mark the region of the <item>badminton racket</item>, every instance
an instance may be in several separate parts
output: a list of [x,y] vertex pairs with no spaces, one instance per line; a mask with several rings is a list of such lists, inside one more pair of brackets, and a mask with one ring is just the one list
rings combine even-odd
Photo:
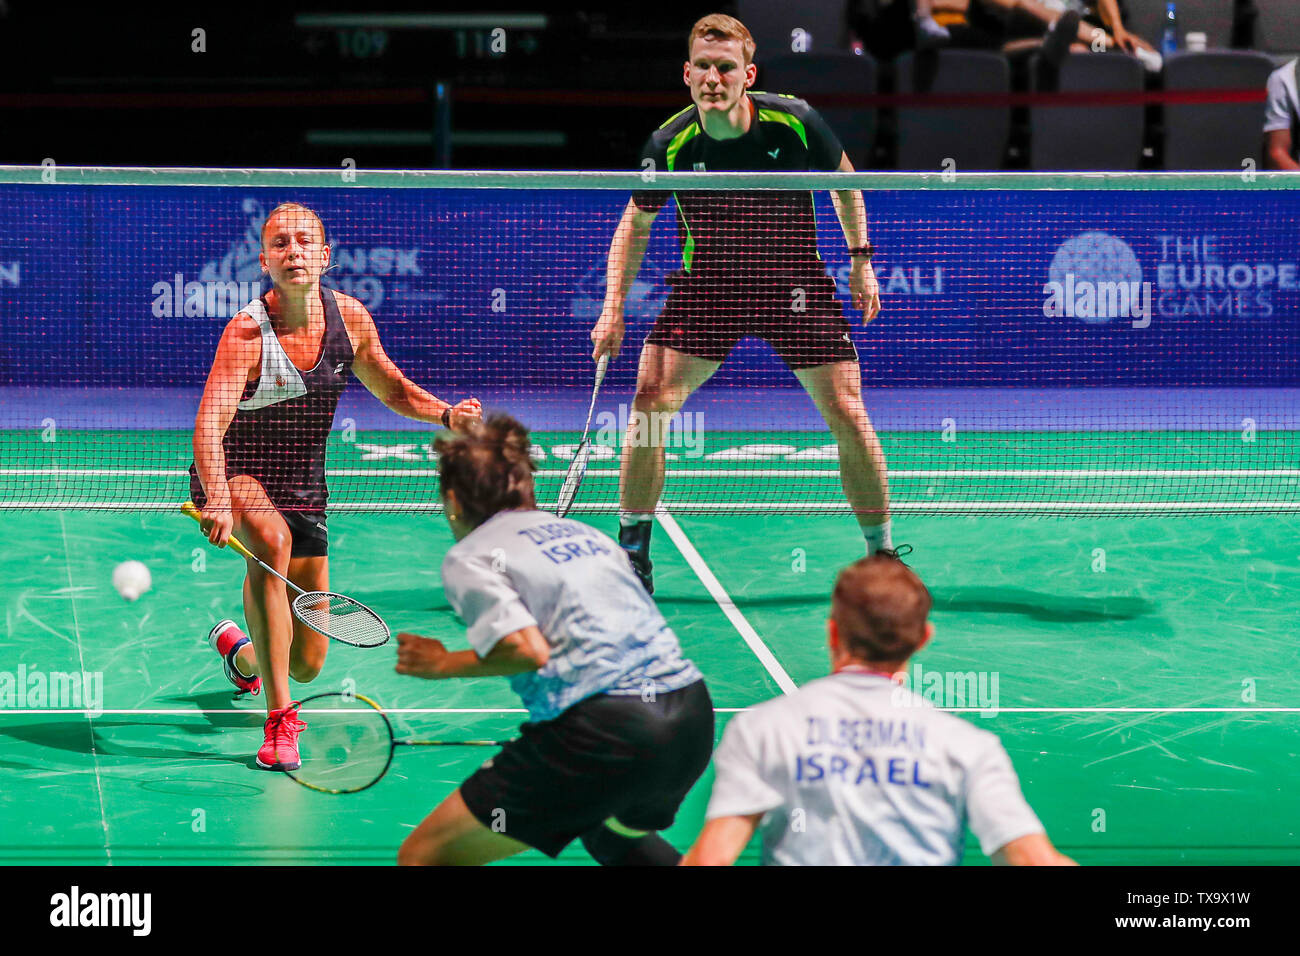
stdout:
[[[255,562],[268,572],[281,580],[298,595],[292,602],[292,613],[305,625],[333,640],[356,647],[378,647],[388,642],[391,635],[388,627],[378,614],[362,603],[344,595],[327,591],[305,591],[269,566],[249,550],[232,533],[227,542],[238,553]],[[180,508],[185,514],[202,524],[201,514],[193,502],[186,502]]]
[[591,447],[589,431],[598,395],[609,364],[609,354],[602,355],[598,361],[591,401],[581,440],[564,479],[555,508],[555,513],[561,517],[566,516],[573,506],[591,455]]
[[354,693],[328,692],[309,697],[299,704],[298,714],[309,727],[299,738],[300,768],[286,774],[307,788],[329,794],[357,793],[375,786],[388,770],[399,747],[501,747],[504,742],[488,740],[422,739],[397,739],[388,717],[378,703],[366,696]]

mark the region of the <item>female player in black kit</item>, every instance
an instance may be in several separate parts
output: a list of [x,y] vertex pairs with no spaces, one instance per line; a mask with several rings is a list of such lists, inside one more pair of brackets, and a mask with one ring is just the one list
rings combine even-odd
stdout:
[[[482,414],[476,398],[452,406],[411,383],[384,352],[372,317],[357,299],[319,286],[331,256],[322,222],[314,212],[294,202],[275,207],[263,225],[260,261],[275,287],[236,315],[224,330],[206,383],[195,424],[190,493],[202,512],[202,528],[211,542],[223,548],[233,531],[253,553],[305,590],[328,590],[325,459],[326,441],[349,370],[390,409],[406,417],[459,430]],[[248,635],[229,619],[216,624],[208,640],[222,657],[226,675],[239,689],[258,693],[265,681],[268,718],[257,765],[274,771],[299,767],[297,736],[304,726],[294,711],[288,680],[312,681],[323,665],[329,640],[293,619],[285,584],[249,560],[242,592]]]

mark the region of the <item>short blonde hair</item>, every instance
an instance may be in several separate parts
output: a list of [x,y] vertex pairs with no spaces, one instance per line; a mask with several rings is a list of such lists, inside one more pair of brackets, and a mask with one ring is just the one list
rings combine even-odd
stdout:
[[268,213],[261,227],[261,240],[264,247],[266,229],[272,218],[282,211],[299,210],[308,214],[318,222],[321,232],[323,244],[329,245],[329,240],[323,220],[314,210],[298,202],[288,201],[278,205]]
[[752,35],[742,22],[735,18],[724,14],[711,14],[696,21],[688,36],[688,62],[691,57],[693,44],[696,39],[711,37],[737,40],[741,42],[744,58],[744,65],[748,66],[753,61],[756,45]]

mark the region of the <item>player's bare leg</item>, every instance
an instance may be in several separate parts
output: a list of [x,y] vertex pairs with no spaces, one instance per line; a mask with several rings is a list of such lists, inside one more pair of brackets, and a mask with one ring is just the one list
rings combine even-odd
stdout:
[[838,446],[842,486],[867,541],[869,552],[893,547],[889,535],[889,494],[885,457],[862,400],[860,369],[856,362],[840,362],[799,370],[795,374],[813,400],[835,439]]
[[408,835],[399,850],[398,865],[450,866],[482,865],[511,856],[528,849],[527,845],[486,827],[472,815],[457,788]]
[[[289,675],[298,682],[305,683],[312,681],[322,669],[328,649],[328,638],[293,617],[292,624],[293,634],[289,658]],[[290,558],[287,577],[305,591],[327,591],[329,586],[328,556]],[[236,653],[236,663],[242,675],[249,677],[260,675],[255,643],[248,643]]]
[[[258,670],[262,674],[268,712],[282,709],[292,702],[288,683],[293,621],[285,584],[252,561],[247,561],[247,571],[243,590],[245,618],[253,644]],[[235,522],[235,532],[249,549],[271,567],[286,575],[290,561],[291,534],[283,518],[271,503],[260,483],[248,476],[237,476],[229,481]]]
[[620,510],[652,514],[663,490],[665,463],[664,449],[670,417],[679,411],[691,394],[708,380],[721,365],[662,346],[647,343],[641,353],[633,410],[642,415],[632,415],[623,449],[620,482]]
[[[328,649],[328,638],[294,618],[292,622],[293,635],[289,657],[289,675],[298,682],[305,683],[312,681],[322,669]],[[288,578],[305,591],[325,591],[329,588],[328,556],[291,558],[288,567]],[[258,669],[255,645],[250,644],[240,651],[237,659],[241,672],[249,676],[261,673]]]
[[[289,674],[296,681],[306,683],[314,680],[324,665],[329,642],[328,638],[304,624],[295,617],[292,621],[293,633],[289,659]],[[329,587],[329,575],[328,556],[290,558],[288,568],[288,578],[305,591],[327,591]]]
[[623,447],[620,478],[620,543],[626,549],[647,591],[653,593],[649,545],[654,511],[663,490],[665,473],[665,448],[670,420],[682,407],[691,394],[708,380],[721,364],[696,357],[662,346],[647,343],[641,353],[633,409]]

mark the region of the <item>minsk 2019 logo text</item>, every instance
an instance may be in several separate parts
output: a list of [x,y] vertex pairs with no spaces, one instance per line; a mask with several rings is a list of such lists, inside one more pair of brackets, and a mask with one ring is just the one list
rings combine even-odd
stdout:
[[[249,198],[243,200],[241,207],[245,226],[243,233],[220,258],[208,261],[201,268],[197,279],[189,279],[182,271],[154,283],[152,309],[155,317],[230,318],[270,286],[260,265],[261,231],[267,212],[262,202]],[[386,295],[385,277],[393,276],[422,276],[418,248],[357,247],[331,243],[331,265],[321,280],[323,285],[356,297],[373,313],[381,307]],[[420,294],[425,300],[440,301],[441,295],[427,291]]]

